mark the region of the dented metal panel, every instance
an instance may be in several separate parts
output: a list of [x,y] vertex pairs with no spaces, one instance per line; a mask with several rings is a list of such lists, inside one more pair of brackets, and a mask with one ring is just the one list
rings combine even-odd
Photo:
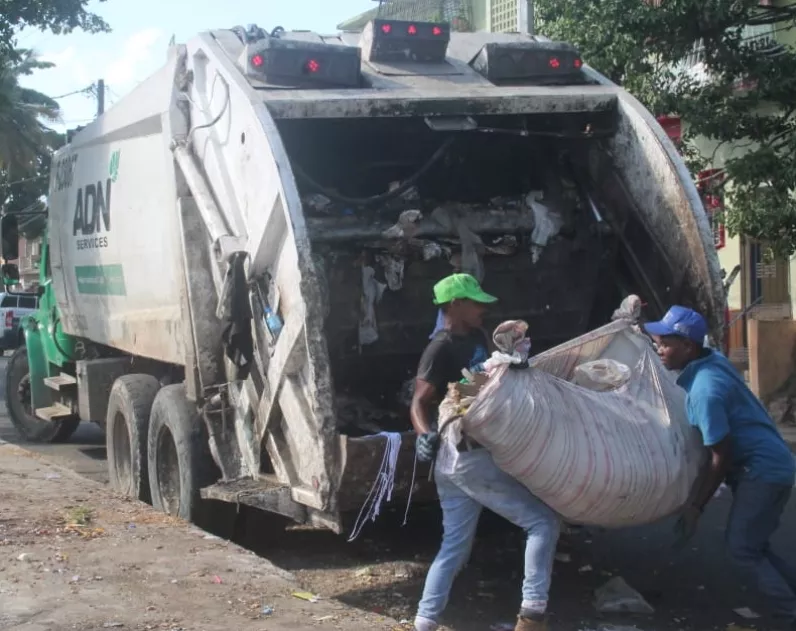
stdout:
[[[335,436],[335,419],[331,410],[332,390],[321,315],[317,305],[321,303],[299,196],[291,172],[290,163],[273,120],[256,92],[211,36],[200,36],[188,43],[188,68],[195,76],[190,88],[192,125],[198,126],[192,142],[219,207],[225,211],[235,236],[244,239],[250,256],[248,277],[270,279],[266,297],[285,323],[281,335],[266,351],[270,354],[266,378],[267,385],[259,401],[251,404],[258,412],[257,431],[246,451],[250,452],[264,442],[280,483],[288,485],[293,500],[320,511],[334,510],[339,451]],[[261,418],[273,417],[273,422],[261,423]]]

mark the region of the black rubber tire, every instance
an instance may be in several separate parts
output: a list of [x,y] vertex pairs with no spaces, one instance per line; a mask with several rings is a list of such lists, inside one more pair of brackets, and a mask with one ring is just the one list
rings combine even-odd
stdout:
[[171,515],[177,516],[188,521],[196,521],[202,517],[200,490],[218,480],[218,473],[210,452],[204,424],[195,405],[187,400],[183,384],[164,386],[156,396],[151,413],[148,440],[148,462],[150,489],[153,507]]
[[[31,407],[29,380],[29,368],[27,348],[23,346],[15,350],[8,361],[6,368],[6,405],[11,422],[19,433],[26,441],[36,443],[59,443],[67,441],[72,435],[80,424],[80,419],[75,417],[54,421],[46,421],[36,418]],[[29,383],[26,390],[25,382]]]
[[150,502],[150,496],[147,459],[147,440],[150,415],[153,403],[160,388],[159,380],[149,375],[143,374],[123,375],[115,381],[111,391],[105,421],[105,427],[109,481],[111,488],[124,495],[146,502]]

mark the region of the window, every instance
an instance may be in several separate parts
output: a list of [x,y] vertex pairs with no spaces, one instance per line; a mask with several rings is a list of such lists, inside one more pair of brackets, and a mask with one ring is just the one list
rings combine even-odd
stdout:
[[37,301],[35,296],[19,296],[19,307],[25,309],[37,309]]
[[9,294],[4,294],[0,303],[0,308],[17,308],[17,296]]

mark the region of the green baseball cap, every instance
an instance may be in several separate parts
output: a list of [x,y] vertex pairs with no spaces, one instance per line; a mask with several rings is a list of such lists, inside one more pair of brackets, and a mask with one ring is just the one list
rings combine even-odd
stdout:
[[484,292],[476,278],[469,274],[453,274],[439,281],[434,287],[434,304],[439,306],[449,303],[457,299],[467,299],[479,303],[488,304],[497,302],[498,298]]

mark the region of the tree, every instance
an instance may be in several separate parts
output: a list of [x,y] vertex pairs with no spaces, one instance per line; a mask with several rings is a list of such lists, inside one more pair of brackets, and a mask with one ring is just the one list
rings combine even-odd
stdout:
[[[740,234],[766,242],[775,256],[786,256],[796,250],[796,50],[758,38],[744,38],[744,27],[774,24],[777,30],[785,33],[796,26],[796,4],[780,7],[761,7],[757,0],[536,0],[536,13],[541,32],[547,36],[576,44],[589,64],[630,91],[656,115],[681,115],[687,126],[682,148],[693,166],[701,161],[695,159],[695,138],[708,138],[724,148],[732,146],[743,150],[730,152],[716,181],[725,194],[726,210],[723,218],[731,235]],[[698,57],[699,63],[688,72],[683,62]],[[700,156],[703,163],[712,162],[712,156]]]
[[110,31],[109,26],[102,18],[86,9],[89,0],[0,0],[0,57],[14,55],[16,51],[16,36],[20,31],[29,28],[52,31],[57,34],[69,33],[76,29],[81,29],[90,33]]
[[[52,64],[39,61],[30,51],[20,50],[12,57],[0,58],[0,205],[5,212],[18,212],[43,209],[42,198],[46,196],[52,152],[63,144],[62,136],[47,126],[44,121],[57,122],[60,116],[58,103],[42,93],[20,86],[20,79],[39,69],[50,68]],[[24,232],[29,235],[38,231],[43,223],[39,221],[26,221]]]

